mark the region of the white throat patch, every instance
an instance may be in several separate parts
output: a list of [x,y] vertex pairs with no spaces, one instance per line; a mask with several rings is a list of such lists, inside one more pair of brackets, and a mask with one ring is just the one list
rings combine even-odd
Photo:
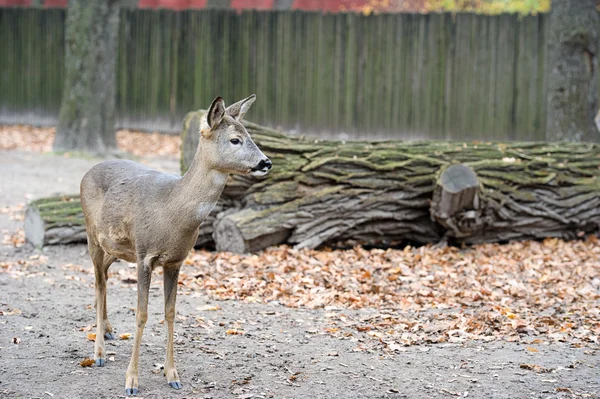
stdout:
[[215,204],[207,203],[201,203],[198,208],[197,211],[196,216],[197,214],[198,219],[203,220],[209,215],[213,208]]

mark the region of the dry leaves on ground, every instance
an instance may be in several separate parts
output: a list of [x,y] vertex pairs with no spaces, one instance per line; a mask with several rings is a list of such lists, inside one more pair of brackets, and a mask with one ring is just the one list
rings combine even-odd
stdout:
[[25,233],[23,229],[18,229],[15,231],[3,230],[3,237],[1,245],[3,246],[22,247],[26,242],[25,237]]
[[[490,341],[500,339],[525,343],[523,350],[533,356],[542,356],[542,346],[555,342],[564,342],[576,347],[589,347],[591,351],[600,349],[600,242],[593,236],[585,240],[563,241],[557,239],[471,246],[465,249],[424,247],[386,250],[357,248],[349,250],[295,250],[285,246],[271,248],[258,254],[248,255],[194,251],[186,260],[180,276],[180,289],[183,294],[198,290],[214,299],[265,303],[275,301],[285,306],[324,309],[321,327],[313,332],[356,341],[356,352],[378,348],[390,351],[403,351],[405,346],[445,342],[459,343],[471,340]],[[0,263],[0,270],[15,278],[40,276],[51,282],[41,267],[47,260],[44,256],[33,255],[27,259]],[[65,277],[74,276],[73,281],[87,284],[81,273],[91,274],[93,269],[71,264],[59,266],[65,271]],[[135,275],[135,267],[111,272],[109,280],[128,290],[133,286],[122,282]],[[232,326],[229,336],[244,332],[239,326]],[[217,311],[222,307],[207,305],[199,311]],[[9,316],[14,310],[7,306],[2,312]],[[369,309],[361,313],[353,310],[362,308]],[[152,283],[162,285],[160,278]]]
[[25,208],[25,203],[21,203],[15,206],[5,206],[0,208],[0,215],[3,214],[9,215],[8,216],[10,220],[18,221],[22,221],[24,220]]
[[55,133],[55,128],[42,128],[23,125],[7,125],[3,126],[0,126],[0,150],[12,150],[17,149],[38,152],[46,152],[51,151]]
[[[235,299],[250,302],[276,301],[289,307],[326,308],[329,325],[324,331],[342,339],[358,335],[371,337],[389,350],[400,350],[402,346],[414,344],[502,339],[538,344],[560,341],[579,346],[600,344],[600,245],[593,235],[588,240],[567,242],[555,239],[511,243],[507,245],[491,244],[478,245],[463,250],[452,247],[439,249],[428,246],[401,250],[362,249],[328,251],[296,250],[286,247],[271,248],[257,255],[243,255],[197,251],[190,255],[181,274],[183,289],[203,290],[216,299]],[[377,309],[376,313],[359,317],[353,316],[339,308],[357,309],[366,307]],[[537,349],[531,347],[528,352],[535,353]]]
[[[173,135],[161,134],[156,132],[150,133],[137,132],[129,130],[119,130],[117,133],[117,142],[119,149],[133,154],[137,156],[179,156],[180,140],[179,135]],[[37,152],[51,152],[55,134],[55,128],[42,128],[23,125],[8,125],[6,126],[0,126],[0,150],[14,150],[16,149]]]
[[119,130],[117,133],[117,140],[119,148],[125,151],[133,154],[137,156],[180,156],[180,139],[178,135],[171,135],[161,134],[156,132],[150,133],[137,132],[128,130]]

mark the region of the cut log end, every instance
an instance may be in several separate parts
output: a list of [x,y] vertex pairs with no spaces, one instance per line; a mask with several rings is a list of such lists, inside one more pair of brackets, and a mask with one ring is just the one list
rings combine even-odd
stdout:
[[447,168],[441,175],[439,179],[439,183],[445,191],[451,194],[456,194],[468,189],[476,188],[479,186],[479,182],[476,173],[468,166],[461,164],[453,165]]
[[280,229],[268,231],[268,229],[258,235],[253,229],[249,229],[246,225],[240,225],[238,216],[243,214],[246,215],[247,211],[233,212],[226,216],[218,218],[214,224],[213,238],[215,243],[216,250],[228,252],[241,253],[256,252],[273,245],[277,245],[286,242],[291,233],[289,230],[281,228]]
[[38,248],[43,246],[45,233],[44,223],[38,209],[33,206],[29,206],[26,211],[25,216],[24,224],[25,230],[26,241]]
[[455,237],[464,237],[470,235],[477,230],[483,228],[483,221],[481,217],[479,198],[480,183],[476,174],[469,166],[462,164],[457,164],[444,169],[437,180],[436,187],[434,191],[430,209],[431,218],[448,230],[447,235]]
[[31,202],[27,208],[25,216],[25,232],[26,240],[36,247],[41,247],[47,245],[53,245],[86,242],[87,238],[84,218],[82,213],[81,206],[78,196],[60,196],[56,197],[44,198]]
[[226,218],[222,218],[218,223],[213,232],[213,238],[215,242],[217,251],[223,251],[239,253],[243,253],[248,252],[247,244],[243,237],[241,232],[236,223]]

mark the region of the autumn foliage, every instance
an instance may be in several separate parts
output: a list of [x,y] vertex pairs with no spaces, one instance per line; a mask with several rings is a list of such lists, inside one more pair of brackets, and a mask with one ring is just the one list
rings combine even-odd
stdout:
[[[257,255],[239,255],[199,251],[189,255],[181,276],[183,290],[199,290],[218,300],[234,299],[249,302],[276,302],[289,307],[324,308],[329,324],[324,327],[323,332],[346,338],[366,336],[377,340],[375,344],[398,349],[402,345],[501,339],[534,343],[569,342],[577,346],[597,344],[600,333],[600,244],[592,235],[588,240],[567,242],[555,239],[511,243],[507,245],[487,244],[461,249],[453,247],[437,248],[430,246],[387,250],[358,248],[332,251],[294,250],[288,247],[271,248]],[[370,315],[354,316],[352,310],[367,307],[377,309]]]

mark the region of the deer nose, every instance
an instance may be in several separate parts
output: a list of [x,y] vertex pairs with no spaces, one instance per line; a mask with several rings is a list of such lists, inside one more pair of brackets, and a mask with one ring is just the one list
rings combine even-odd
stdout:
[[260,161],[258,166],[257,169],[260,170],[266,168],[270,170],[272,167],[272,162],[268,158]]

